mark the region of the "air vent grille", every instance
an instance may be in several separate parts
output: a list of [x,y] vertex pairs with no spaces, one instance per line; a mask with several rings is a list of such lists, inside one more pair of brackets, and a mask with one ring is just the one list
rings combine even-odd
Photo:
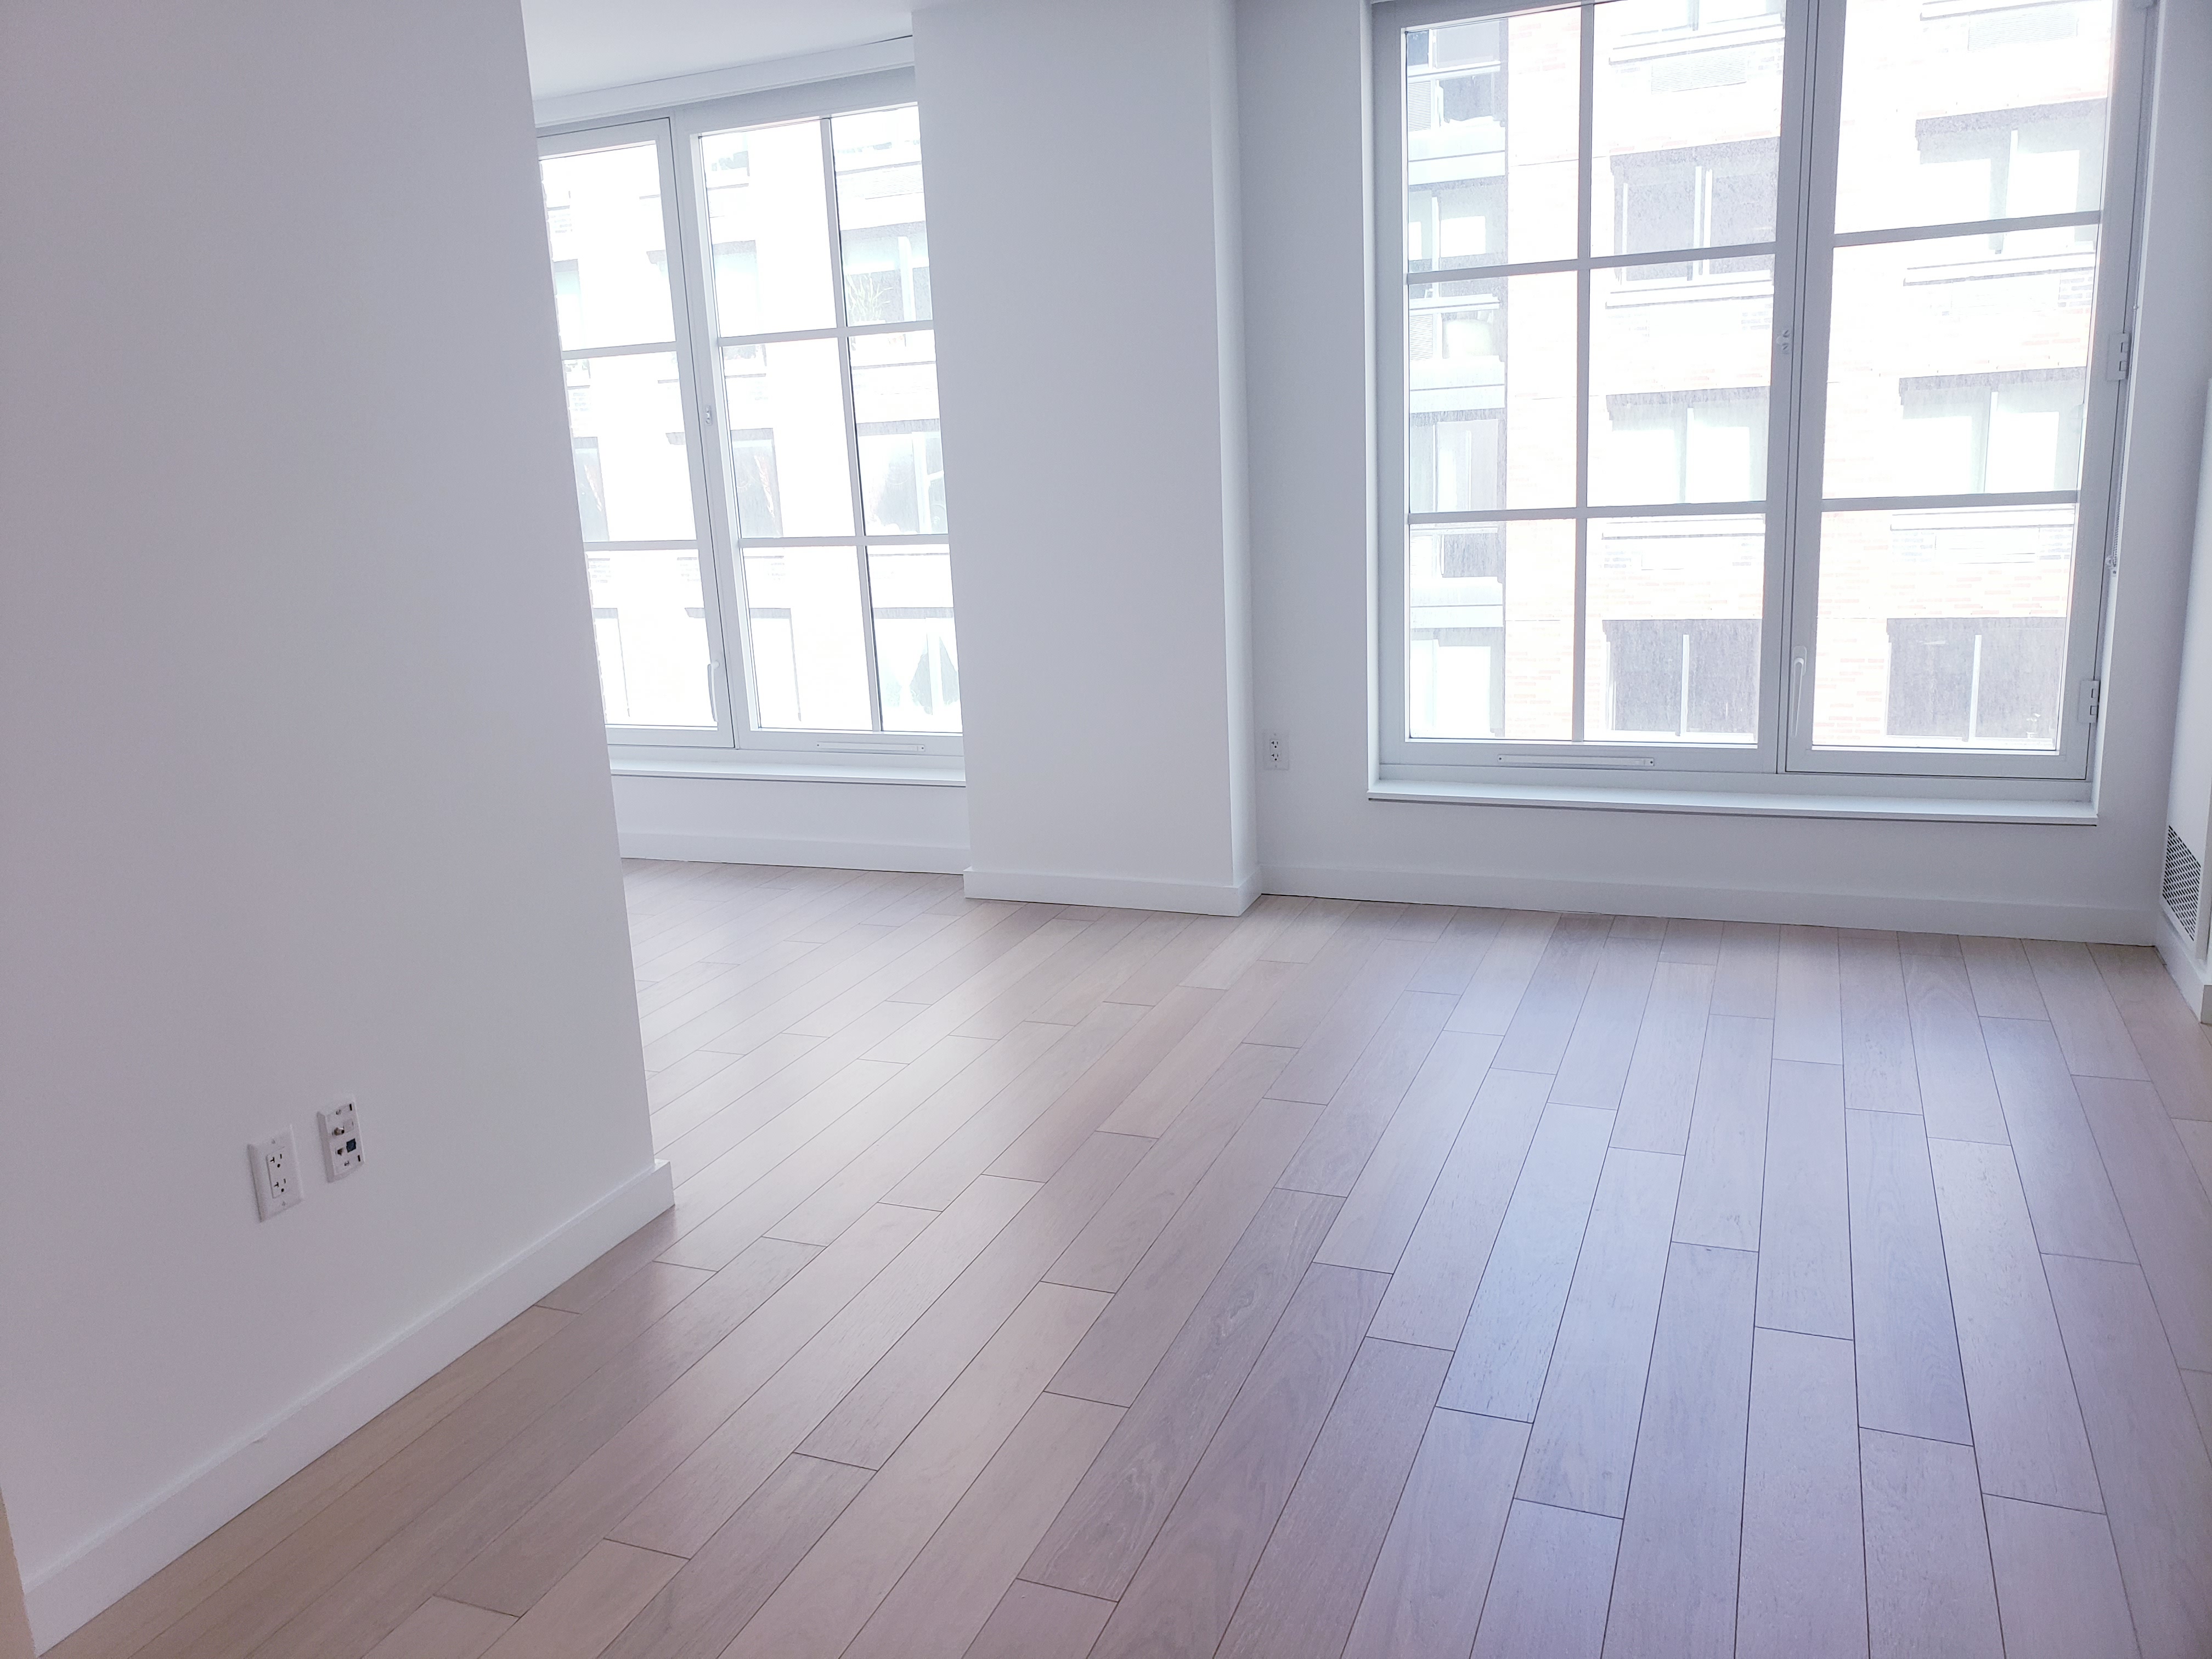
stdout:
[[2194,942],[2197,937],[2202,866],[2197,856],[2170,826],[2167,839],[2162,891],[2165,903],[2185,936]]

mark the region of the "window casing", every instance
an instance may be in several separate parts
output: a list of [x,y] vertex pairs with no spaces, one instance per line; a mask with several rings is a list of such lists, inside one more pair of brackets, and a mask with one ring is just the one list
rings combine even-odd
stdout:
[[1878,795],[1931,793],[2079,799],[2087,780],[2118,430],[2146,45],[2140,11],[2112,0],[1599,0],[1563,7],[1394,0],[1376,7],[1379,510],[1376,766],[1382,782],[1617,787]]
[[919,141],[909,70],[674,109],[647,119],[576,125],[542,136],[554,292],[562,329],[578,497],[609,732],[619,763],[860,767],[935,775],[959,756],[959,695]]

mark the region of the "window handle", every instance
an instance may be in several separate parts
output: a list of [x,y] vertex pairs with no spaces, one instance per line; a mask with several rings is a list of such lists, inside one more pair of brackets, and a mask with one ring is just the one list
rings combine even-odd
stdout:
[[1808,659],[1804,655],[1798,655],[1793,660],[1791,672],[1790,717],[1792,740],[1802,740],[1806,701],[1802,692]]

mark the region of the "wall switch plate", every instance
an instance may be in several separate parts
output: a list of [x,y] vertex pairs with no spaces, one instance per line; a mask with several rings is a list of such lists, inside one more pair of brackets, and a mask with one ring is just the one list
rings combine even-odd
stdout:
[[289,1127],[268,1140],[250,1145],[248,1149],[259,1216],[264,1221],[301,1202],[304,1195],[293,1133]]
[[332,1182],[342,1179],[361,1169],[362,1155],[355,1103],[348,1102],[333,1109],[317,1113],[326,1178]]
[[1264,733],[1261,741],[1262,764],[1265,769],[1281,770],[1288,769],[1284,738],[1280,732]]

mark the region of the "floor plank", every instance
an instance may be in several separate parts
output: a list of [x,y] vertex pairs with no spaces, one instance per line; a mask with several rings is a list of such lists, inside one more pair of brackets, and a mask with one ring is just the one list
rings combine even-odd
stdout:
[[2003,1147],[1938,1140],[1929,1149],[1982,1490],[1991,1494],[2087,1510],[2101,1510],[2102,1499],[2028,1212],[2009,1155]]
[[2049,1253],[2133,1261],[2134,1249],[2075,1088],[2051,1027],[2041,1022],[1984,1018],[1984,1030],[2017,1166],[2041,1249]]
[[604,1541],[550,1589],[489,1650],[488,1659],[598,1659],[624,1627],[652,1601],[684,1565],[682,1559]]
[[1497,1064],[1510,1069],[1557,1073],[1611,928],[1610,917],[1572,915],[1561,917],[1553,930],[1535,969],[1503,1035]]
[[1556,1073],[1552,1098],[1556,1102],[1617,1109],[1638,1044],[1660,960],[1662,939],[1613,936],[1604,944]]
[[2041,999],[2071,1072],[2077,1076],[2148,1080],[2149,1074],[2137,1054],[2122,1018],[2086,945],[2076,943],[2027,940],[2024,946]]
[[1528,1433],[1527,1425],[1441,1409],[1432,1413],[1344,1650],[1344,1659],[1464,1659],[1474,1641],[1507,1521]]
[[1744,1486],[1741,1576],[1737,1598],[1735,1659],[1865,1659],[1868,1644],[1858,1439],[1852,1350],[1847,1340],[1760,1328],[1754,1336]]
[[1978,1012],[1983,1018],[2042,1021],[2049,1018],[2033,974],[2020,940],[1968,936],[1961,941]]
[[1334,1264],[1387,1273],[1395,1270],[1470,1112],[1497,1046],[1497,1037],[1444,1031],[1438,1038],[1358,1176],[1316,1259]]
[[1715,970],[1710,967],[1662,959],[1656,970],[1620,1097],[1613,1144],[1623,1148],[1680,1154],[1686,1150],[1700,1063],[1713,997]]
[[1758,1322],[1761,1326],[1810,1334],[1849,1339],[1852,1334],[1845,1112],[1848,1069],[1779,1060],[1772,1065],[1759,1241]]
[[1606,1157],[1612,1126],[1611,1113],[1581,1107],[1553,1105],[1545,1109],[1456,1346],[1440,1403],[1450,1408],[1533,1422]]
[[1861,1445],[1870,1653],[1878,1659],[1911,1655],[1939,1659],[2003,1659],[2003,1645],[1973,1452],[1970,1447],[1864,1429]]
[[1093,1650],[1093,1659],[1125,1659],[1130,1656],[1211,1651],[1223,1635],[1351,1366],[1384,1285],[1380,1276],[1319,1265],[1309,1271],[1315,1294],[1289,1310],[1117,1605]]
[[[1281,1177],[1283,1185],[1343,1197],[1352,1191],[1376,1144],[1399,1111],[1433,1051],[1451,1004],[1446,997],[1410,992],[1402,995],[1329,1099]],[[1273,1098],[1299,1098],[1299,1090],[1286,1084],[1301,1063],[1294,1060],[1268,1092]]]
[[1778,969],[1773,1018],[1775,1057],[1821,1064],[1843,1064],[1844,1057],[1840,973],[1837,933],[1832,928],[1790,926],[1780,929],[1778,945]]
[[2088,1654],[2133,1659],[2138,1649],[2106,1516],[1993,1496],[1984,1504],[2006,1659],[2075,1659]]
[[1515,1501],[1489,1586],[1473,1659],[1597,1659],[1607,1645],[1608,1598],[1615,1568],[1622,1525],[1609,1518]]
[[1678,1243],[1672,1246],[1657,1326],[1604,1639],[1605,1659],[1727,1659],[1734,1649],[1753,1341],[1756,1262],[1747,1252]]
[[1083,1659],[1091,1650],[1113,1608],[1113,1603],[1056,1589],[1018,1580],[1000,1601],[967,1653],[966,1659]]
[[1714,1015],[1768,1019],[1775,1018],[1778,984],[1780,930],[1771,923],[1730,922],[1723,924],[1720,952],[1716,966],[1713,997],[1710,1012]]
[[1447,1030],[1503,1037],[1547,948],[1559,919],[1553,912],[1508,912],[1447,1022]]
[[1927,1133],[1933,1137],[2002,1143],[2008,1138],[1964,959],[1911,953],[1904,958],[1905,987]]
[[2121,1575],[2143,1659],[2190,1659],[2212,1651],[2212,1467],[2201,1437],[2191,1438],[2193,1413],[2141,1269],[2132,1265],[2057,1256],[2046,1257],[2046,1271],[2101,1484]]
[[1901,958],[1894,933],[1846,930],[1838,934],[1843,1061],[1846,1104],[1852,1109],[1920,1113],[1922,1102]]
[[1516,1494],[1528,1500],[1616,1516],[1624,1514],[1670,1237],[1682,1160],[1671,1155],[1613,1149],[1607,1154],[1541,1395]]
[[370,1651],[368,1659],[479,1659],[514,1621],[511,1617],[434,1596]]
[[1691,1121],[1675,1236],[1680,1242],[1748,1251],[1758,1248],[1774,1027],[1765,1021],[1714,1015],[1708,1028]]
[[2148,1085],[2083,1076],[2076,1083],[2099,1150],[2179,1365],[2212,1371],[2212,1197],[2208,1197],[2155,1089]]
[[1850,1204],[1852,1288],[1860,1423],[1867,1427],[1966,1444],[1971,1431],[1929,1158],[1920,1121],[1899,1114],[1848,1113],[1846,1127]]

